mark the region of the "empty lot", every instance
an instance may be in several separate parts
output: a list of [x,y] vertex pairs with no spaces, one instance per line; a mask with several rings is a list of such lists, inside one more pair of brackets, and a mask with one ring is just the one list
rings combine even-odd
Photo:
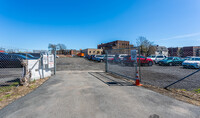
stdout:
[[[153,65],[152,67],[144,66],[141,67],[141,77],[142,83],[160,87],[164,87],[169,84],[190,74],[195,71],[197,70],[195,69],[184,69],[180,66],[163,66]],[[72,70],[105,70],[105,65],[106,64],[97,62],[86,60],[88,59],[80,58],[61,58],[57,59],[57,70],[59,71]],[[190,90],[200,88],[200,72],[170,87],[175,88],[183,89]],[[135,67],[119,65],[117,64],[109,63],[108,68],[109,71],[112,71],[120,74],[125,75],[129,77],[135,78]]]
[[[198,69],[183,69],[182,66],[163,66],[153,65],[152,67],[144,66],[141,67],[141,79],[142,83],[148,84],[160,87],[164,87],[169,84],[186,76],[196,71]],[[192,76],[170,87],[175,88],[191,90],[195,89],[200,88],[200,71]],[[134,78],[135,76],[135,67],[119,65],[117,64],[109,64],[109,70],[115,72],[128,76]]]
[[100,63],[92,61],[87,60],[87,59],[76,57],[74,58],[58,58],[57,61],[57,71],[73,70],[105,70],[105,65],[104,63]]

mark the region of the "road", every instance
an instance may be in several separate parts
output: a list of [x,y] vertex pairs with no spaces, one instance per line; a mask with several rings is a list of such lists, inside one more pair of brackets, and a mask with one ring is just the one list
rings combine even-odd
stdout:
[[24,97],[17,100],[0,111],[0,117],[3,118],[147,118],[155,114],[162,118],[200,118],[200,107],[195,106],[190,104],[179,101],[157,93],[146,89],[141,87],[130,86],[133,85],[125,81],[119,80],[109,76],[101,70],[92,70],[89,67],[88,70],[65,70],[57,72],[57,75],[51,78],[41,86],[34,91]]

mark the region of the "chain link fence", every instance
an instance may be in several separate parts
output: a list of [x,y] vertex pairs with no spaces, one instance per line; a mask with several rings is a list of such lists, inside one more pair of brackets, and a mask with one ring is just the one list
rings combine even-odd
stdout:
[[116,74],[120,76],[122,76],[130,79],[135,80],[137,66],[137,62],[136,61],[132,61],[131,58],[131,51],[133,50],[137,50],[137,48],[130,48],[128,49],[118,49],[106,50],[106,71],[111,73]]
[[44,77],[50,76],[54,74],[55,66],[55,56],[50,52],[43,50],[31,50],[12,48],[6,48],[0,47],[0,92],[1,92],[5,90],[11,86],[16,86],[26,84],[37,79],[46,78]]
[[[140,48],[138,48],[134,47],[136,48],[124,49],[115,49],[107,50],[106,53],[107,56],[106,61],[106,71],[115,74],[134,80],[136,79],[136,73],[138,70],[140,81],[144,84],[146,84],[155,86],[163,88],[169,88],[167,87],[179,89],[194,90],[200,88],[200,74],[199,70],[200,66],[200,58],[197,49],[193,51],[189,51],[188,49],[168,48],[167,51],[165,49],[165,53],[158,53],[150,54],[145,54],[143,50]],[[137,58],[136,60],[132,59],[132,50],[134,53],[134,49],[136,51]]]

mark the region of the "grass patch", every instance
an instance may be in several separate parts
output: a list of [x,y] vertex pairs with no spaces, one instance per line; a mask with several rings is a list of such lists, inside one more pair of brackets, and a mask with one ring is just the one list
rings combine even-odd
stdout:
[[32,89],[37,87],[37,86],[33,84],[34,85],[31,85],[28,87]]
[[5,92],[9,91],[14,87],[18,86],[20,84],[18,82],[14,82],[8,86],[4,86],[0,87],[0,92]]
[[185,89],[179,89],[182,91],[188,91]]
[[197,93],[200,93],[200,88],[193,90]]

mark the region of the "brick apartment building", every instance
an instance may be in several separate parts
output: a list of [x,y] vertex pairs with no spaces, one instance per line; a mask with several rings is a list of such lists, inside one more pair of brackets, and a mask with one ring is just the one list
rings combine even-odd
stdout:
[[178,47],[171,47],[169,48],[168,49],[168,56],[181,56],[182,58],[182,48]]
[[183,57],[192,56],[200,56],[200,46],[192,46],[188,47],[183,47]]
[[128,49],[133,47],[133,45],[131,45],[129,41],[125,41],[117,40],[116,41],[105,43],[100,44],[96,47],[99,49],[107,50],[112,49],[118,49],[127,48]]
[[178,56],[182,57],[193,56],[200,56],[200,46],[189,46],[187,47],[176,47],[168,48],[169,56]]

